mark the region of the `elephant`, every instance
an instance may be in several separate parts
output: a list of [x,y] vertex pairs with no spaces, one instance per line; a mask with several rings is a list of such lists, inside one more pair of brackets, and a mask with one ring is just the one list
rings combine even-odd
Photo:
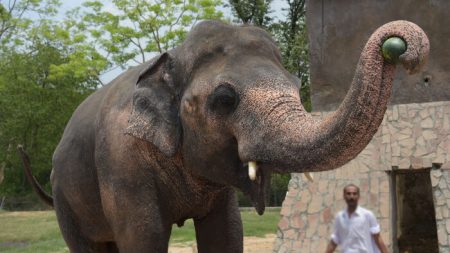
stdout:
[[[362,52],[350,89],[339,108],[322,120],[314,119],[302,106],[299,93],[300,81],[283,67],[280,51],[271,36],[261,28],[247,25],[231,25],[216,21],[203,21],[194,26],[180,45],[136,67],[131,68],[84,100],[73,114],[53,155],[51,179],[52,194],[45,193],[31,174],[30,162],[23,148],[21,153],[25,168],[36,192],[47,203],[54,207],[61,232],[71,253],[98,252],[167,252],[172,225],[183,226],[185,219],[193,219],[199,253],[243,253],[243,230],[235,190],[239,190],[248,196],[259,214],[264,214],[265,200],[272,173],[303,173],[335,169],[353,159],[369,142],[382,122],[391,91],[396,64],[401,63],[410,73],[416,73],[426,61],[429,49],[428,37],[418,26],[407,21],[396,21],[383,25],[372,34]],[[385,60],[380,47],[386,39],[396,36],[402,39],[408,47],[397,59]]]

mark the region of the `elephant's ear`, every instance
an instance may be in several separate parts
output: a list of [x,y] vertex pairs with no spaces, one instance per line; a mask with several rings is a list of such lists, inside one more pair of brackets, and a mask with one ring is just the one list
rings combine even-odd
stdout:
[[126,133],[138,138],[151,142],[154,145],[161,151],[168,156],[172,156],[176,153],[180,139],[181,132],[180,122],[178,114],[179,102],[178,89],[173,81],[173,64],[172,59],[168,53],[164,53],[143,69],[138,77],[132,103],[132,111],[130,115],[127,128]]

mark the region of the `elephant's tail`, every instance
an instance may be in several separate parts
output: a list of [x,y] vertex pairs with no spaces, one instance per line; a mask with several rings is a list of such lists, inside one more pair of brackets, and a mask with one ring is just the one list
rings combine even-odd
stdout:
[[42,201],[49,205],[53,207],[53,198],[47,193],[45,191],[32,174],[29,157],[25,151],[22,145],[18,145],[17,149],[18,149],[20,155],[23,163],[24,169],[25,174],[28,181],[31,185],[33,189]]

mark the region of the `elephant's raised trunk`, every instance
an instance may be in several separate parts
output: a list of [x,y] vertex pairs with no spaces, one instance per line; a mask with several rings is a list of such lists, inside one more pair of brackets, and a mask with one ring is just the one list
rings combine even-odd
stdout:
[[[256,149],[261,151],[254,159],[268,165],[279,172],[300,172],[329,170],[343,165],[355,157],[363,150],[373,137],[382,121],[391,92],[395,67],[394,63],[389,62],[383,58],[381,47],[385,40],[391,37],[400,37],[406,42],[407,50],[398,58],[409,73],[416,73],[427,59],[429,48],[428,38],[422,30],[415,24],[405,21],[395,21],[382,26],[371,36],[362,53],[349,91],[339,108],[321,121],[317,121],[303,111],[297,113],[302,107],[297,105],[293,112],[275,128],[277,133],[264,134],[264,140],[257,145]],[[241,154],[246,154],[245,150],[241,150]],[[248,159],[253,160],[250,155]]]

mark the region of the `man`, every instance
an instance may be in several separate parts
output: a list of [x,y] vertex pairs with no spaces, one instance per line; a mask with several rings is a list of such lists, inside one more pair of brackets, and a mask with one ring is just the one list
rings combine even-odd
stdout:
[[332,234],[330,243],[327,245],[326,253],[332,253],[339,244],[342,253],[388,253],[387,249],[380,235],[380,227],[375,217],[372,212],[357,205],[360,195],[359,189],[355,184],[350,184],[343,188],[343,192],[344,198],[347,204],[347,208],[337,214],[335,221],[333,234]]

